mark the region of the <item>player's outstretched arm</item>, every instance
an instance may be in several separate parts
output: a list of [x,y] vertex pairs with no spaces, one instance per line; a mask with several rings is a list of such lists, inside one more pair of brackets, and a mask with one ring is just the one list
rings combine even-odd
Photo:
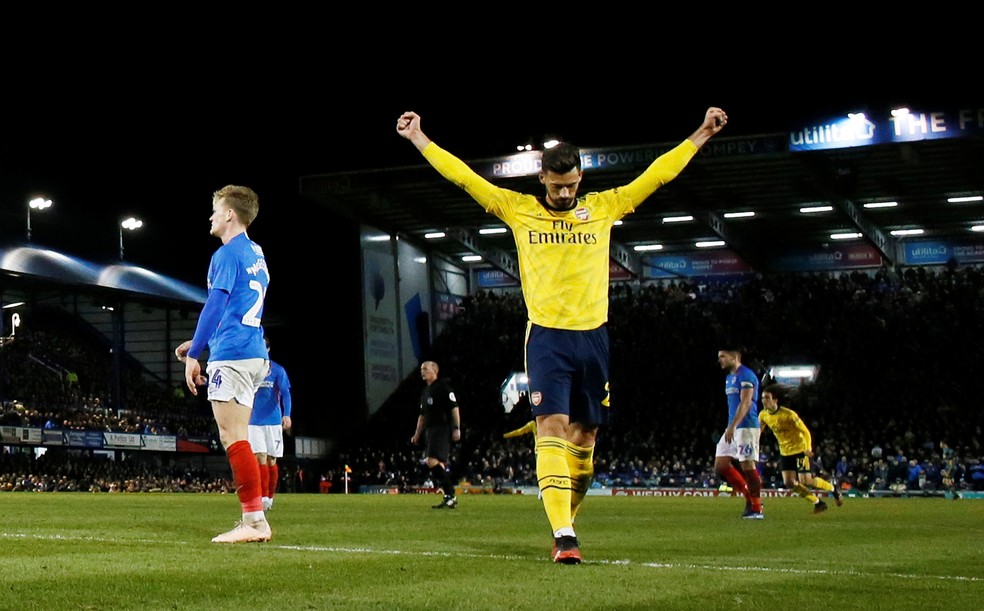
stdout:
[[421,152],[431,141],[422,131],[420,125],[421,119],[417,113],[408,111],[403,113],[398,119],[396,128],[398,134],[407,139]]
[[704,121],[701,125],[688,139],[695,144],[698,149],[704,145],[710,138],[720,132],[727,123],[728,119],[727,115],[721,108],[715,107],[711,107],[706,110]]

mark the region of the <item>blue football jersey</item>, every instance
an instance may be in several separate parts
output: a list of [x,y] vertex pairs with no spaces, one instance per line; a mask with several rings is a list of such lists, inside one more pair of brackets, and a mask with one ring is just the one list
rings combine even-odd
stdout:
[[269,359],[261,324],[266,293],[269,285],[270,276],[262,249],[243,232],[224,244],[213,254],[208,270],[208,291],[223,290],[229,294],[228,306],[223,310],[218,327],[209,340],[209,360],[239,360],[253,358]]
[[255,396],[249,424],[254,425],[281,425],[283,415],[291,417],[292,405],[290,390],[290,382],[285,370],[281,365],[271,360],[267,375],[257,390]]

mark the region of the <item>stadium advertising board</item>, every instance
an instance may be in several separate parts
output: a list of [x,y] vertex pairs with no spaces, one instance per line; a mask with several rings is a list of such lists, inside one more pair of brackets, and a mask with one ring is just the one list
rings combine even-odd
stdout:
[[17,443],[40,444],[42,439],[42,434],[41,429],[33,428],[5,426],[0,428],[0,437],[4,443]]
[[175,452],[177,449],[177,437],[173,435],[141,435],[142,449],[150,451],[162,451]]
[[614,260],[610,260],[609,267],[609,277],[610,281],[632,280],[633,276],[631,272],[618,262]]
[[[610,488],[611,496],[650,496],[669,497],[694,496],[707,497],[730,496],[739,496],[732,492],[711,488]],[[761,489],[761,497],[785,497],[796,496],[796,493],[790,490],[776,489]]]
[[958,263],[977,263],[984,262],[984,243],[962,243],[942,241],[918,241],[904,244],[903,249],[904,263],[908,265],[938,265],[945,264],[952,259]]
[[644,259],[643,273],[647,279],[662,279],[714,275],[726,275],[745,274],[753,271],[751,267],[735,253],[729,249],[719,249],[714,251],[669,255],[649,256]]
[[858,243],[832,246],[826,248],[804,249],[777,255],[771,264],[773,271],[790,272],[826,271],[875,267],[881,266],[883,261],[881,254],[874,246],[866,243]]
[[6,427],[0,427],[0,437],[3,443],[21,445],[58,446],[98,449],[136,449],[152,451],[178,451],[179,442],[176,435],[146,435],[142,434],[88,430],[69,430],[43,429],[35,427]]
[[[580,153],[582,170],[586,172],[633,168],[644,169],[660,156],[676,147],[679,141],[665,144],[624,147],[596,148],[581,148]],[[741,138],[732,138],[725,141],[710,142],[699,150],[700,157],[732,157],[775,153],[783,148],[782,139],[769,136],[757,136]],[[521,177],[538,174],[541,168],[541,151],[528,151],[483,162],[474,163],[474,167],[479,174],[487,178]]]
[[510,275],[500,270],[491,269],[480,269],[476,271],[476,278],[479,288],[486,289],[491,288],[510,287],[519,286],[518,281]]
[[65,431],[65,445],[73,447],[81,447],[99,449],[103,448],[103,433],[100,431],[76,430]]
[[59,446],[64,445],[65,440],[62,431],[58,430],[42,430],[42,444],[46,446]]
[[793,152],[822,150],[914,141],[975,136],[984,133],[984,108],[889,109],[861,112],[849,112],[841,116],[819,119],[792,131],[789,135],[789,150]]
[[140,434],[125,433],[107,432],[104,435],[103,446],[109,448],[141,448],[142,446]]

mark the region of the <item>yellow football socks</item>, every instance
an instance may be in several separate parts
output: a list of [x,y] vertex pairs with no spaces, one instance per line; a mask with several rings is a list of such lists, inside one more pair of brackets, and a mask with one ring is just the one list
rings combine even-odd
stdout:
[[567,448],[568,452],[567,457],[570,473],[572,491],[571,504],[571,516],[573,521],[592,482],[594,474],[593,455],[594,447],[581,447],[567,442]]
[[802,497],[810,501],[812,504],[816,504],[819,500],[817,496],[810,491],[807,487],[800,483],[797,483],[792,486],[792,490]]
[[814,477],[812,485],[813,488],[823,490],[828,492],[832,492],[834,490],[834,486],[829,482],[823,479],[818,477]]
[[563,528],[572,528],[573,521],[571,508],[572,496],[571,470],[568,461],[568,444],[564,439],[553,437],[539,437],[536,442],[536,468],[539,488],[542,501],[551,529],[555,532]]

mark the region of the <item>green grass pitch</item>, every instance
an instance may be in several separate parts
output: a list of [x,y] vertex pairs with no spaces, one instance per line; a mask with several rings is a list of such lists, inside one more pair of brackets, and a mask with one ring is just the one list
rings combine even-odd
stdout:
[[0,609],[142,610],[439,609],[579,610],[590,609],[984,609],[984,503],[979,500],[855,498],[816,516],[803,498],[766,498],[764,521],[740,520],[744,502],[738,498],[664,497],[588,497],[576,524],[585,562],[574,566],[554,564],[548,560],[551,538],[541,503],[532,495],[461,495],[458,510],[432,510],[438,495],[280,494],[268,515],[275,537],[267,544],[212,545],[210,537],[232,527],[240,512],[234,495],[166,494],[1,493],[0,498]]

